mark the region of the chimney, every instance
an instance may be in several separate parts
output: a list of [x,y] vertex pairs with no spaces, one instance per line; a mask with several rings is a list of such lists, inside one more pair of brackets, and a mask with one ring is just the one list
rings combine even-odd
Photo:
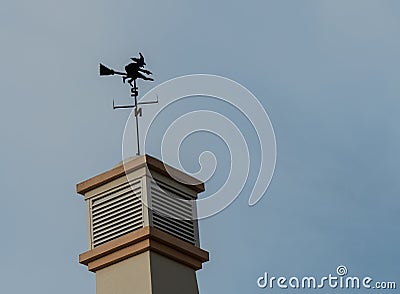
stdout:
[[195,201],[184,201],[197,199],[197,194],[204,191],[204,184],[190,185],[184,184],[195,180],[188,175],[148,155],[138,156],[103,173],[77,184],[77,193],[83,195],[86,203],[88,228],[88,251],[79,255],[79,262],[96,274],[96,294],[130,294],[199,293],[196,276],[196,271],[202,268],[202,263],[208,261],[209,253],[200,248],[198,225],[195,217],[197,212]]

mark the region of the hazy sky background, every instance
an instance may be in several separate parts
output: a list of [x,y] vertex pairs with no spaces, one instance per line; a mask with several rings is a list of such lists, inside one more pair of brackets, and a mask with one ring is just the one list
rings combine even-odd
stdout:
[[[144,52],[148,66],[154,73],[155,83],[141,83],[141,94],[160,83],[183,74],[206,73],[222,75],[241,83],[255,94],[268,112],[276,133],[278,156],[274,178],[264,198],[255,207],[247,207],[249,185],[232,205],[221,213],[200,222],[202,247],[210,252],[211,259],[198,274],[201,293],[262,293],[283,291],[257,288],[256,279],[266,271],[274,276],[334,275],[337,265],[346,265],[351,275],[370,276],[377,281],[396,281],[400,287],[400,231],[399,226],[400,124],[400,2],[395,0],[277,1],[49,1],[2,1],[0,12],[1,67],[0,76],[1,104],[0,113],[1,150],[0,261],[0,293],[95,293],[95,277],[78,260],[78,255],[87,250],[86,213],[83,199],[75,193],[75,184],[110,168],[121,160],[122,135],[128,112],[111,110],[112,98],[122,103],[129,102],[128,89],[116,78],[99,78],[98,62],[121,69],[139,51]],[[352,293],[352,291],[323,289],[314,293]],[[214,180],[205,187],[213,190],[219,182]],[[286,289],[285,293],[310,292]],[[219,147],[216,152],[223,153],[224,147]]]

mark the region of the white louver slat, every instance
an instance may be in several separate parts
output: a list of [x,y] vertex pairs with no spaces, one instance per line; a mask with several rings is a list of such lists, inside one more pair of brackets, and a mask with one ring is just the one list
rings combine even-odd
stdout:
[[153,214],[153,226],[169,233],[192,244],[196,244],[196,237],[193,219],[193,201],[184,201],[193,199],[187,194],[163,183],[159,182],[156,183],[152,181],[151,184],[151,199]]
[[136,229],[143,227],[143,207],[141,198],[142,190],[142,184],[140,179],[131,183],[126,183],[103,193],[97,196],[91,200],[91,212],[92,218],[91,223],[92,239],[93,247],[98,246]]

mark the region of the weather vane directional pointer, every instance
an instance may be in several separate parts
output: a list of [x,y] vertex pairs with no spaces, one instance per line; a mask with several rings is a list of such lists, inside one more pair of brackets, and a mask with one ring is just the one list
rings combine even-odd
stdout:
[[136,120],[137,155],[140,155],[139,132],[139,123],[138,116],[142,116],[142,110],[139,105],[147,104],[151,104],[158,103],[158,95],[156,101],[140,102],[137,101],[138,91],[136,81],[138,78],[143,80],[154,81],[155,80],[147,76],[153,74],[148,70],[144,69],[146,64],[143,56],[139,51],[139,57],[130,58],[133,62],[125,66],[125,73],[123,72],[116,71],[107,67],[100,63],[100,76],[109,75],[118,75],[122,76],[123,84],[127,81],[131,88],[131,97],[134,97],[134,105],[115,105],[113,99],[113,109],[130,108],[134,108],[134,112]]

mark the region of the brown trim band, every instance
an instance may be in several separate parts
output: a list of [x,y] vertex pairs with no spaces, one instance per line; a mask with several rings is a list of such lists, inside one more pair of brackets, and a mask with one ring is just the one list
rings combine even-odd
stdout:
[[88,266],[88,270],[95,272],[98,270],[111,265],[128,258],[137,255],[146,251],[152,251],[186,265],[196,270],[202,269],[202,263],[209,260],[209,253],[191,244],[177,238],[156,228],[148,226],[132,232],[79,255],[79,262]]
[[[170,172],[174,173],[172,174],[173,178],[182,180],[179,182],[185,183],[194,182],[194,181],[198,182],[199,181],[177,169],[170,166],[157,159],[146,154],[142,156],[135,158],[129,161],[124,164],[121,164],[105,172],[95,176],[91,178],[76,185],[76,189],[77,193],[83,195],[87,192],[124,175],[132,171],[140,168],[147,165],[149,169],[171,178]],[[204,183],[194,185],[184,185],[198,193],[205,191],[204,190]]]

